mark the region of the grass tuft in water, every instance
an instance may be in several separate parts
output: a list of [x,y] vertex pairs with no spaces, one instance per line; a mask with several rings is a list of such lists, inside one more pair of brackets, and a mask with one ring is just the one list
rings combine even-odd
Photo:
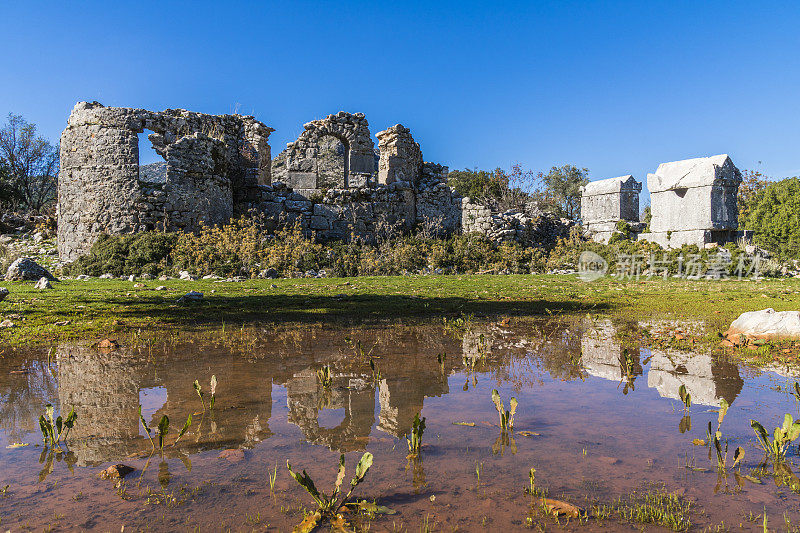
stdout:
[[515,413],[518,403],[516,399],[512,397],[509,402],[509,410],[506,410],[504,405],[497,390],[493,389],[491,393],[492,400],[498,412],[500,420],[500,427],[503,432],[513,431]]
[[54,419],[54,407],[50,404],[45,405],[45,414],[41,415],[39,419],[39,423],[45,445],[53,449],[58,448],[60,442],[66,443],[66,440],[77,419],[77,415],[73,407],[65,419],[60,415]]
[[691,520],[689,515],[694,503],[674,493],[667,492],[664,487],[655,485],[649,487],[644,490],[635,490],[625,497],[619,498],[610,505],[595,505],[592,509],[592,514],[600,519],[615,518],[628,522],[659,525],[675,531],[687,531],[691,526]]

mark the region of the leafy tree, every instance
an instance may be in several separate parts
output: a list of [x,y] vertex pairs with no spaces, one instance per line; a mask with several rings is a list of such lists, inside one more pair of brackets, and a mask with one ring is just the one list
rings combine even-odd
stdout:
[[747,202],[745,212],[740,214],[740,222],[748,229],[754,231],[754,241],[782,258],[800,258],[800,178],[793,177],[779,181],[766,184],[753,194]]
[[588,168],[580,169],[572,165],[565,165],[561,167],[552,167],[547,174],[540,173],[539,177],[544,186],[543,192],[545,203],[550,205],[558,215],[574,220],[578,220],[580,213],[580,202],[581,196],[580,187],[588,183]]
[[743,180],[739,187],[738,192],[737,201],[740,227],[744,229],[753,229],[748,228],[744,225],[753,206],[754,201],[759,197],[759,193],[763,191],[772,180],[765,176],[759,172],[747,170],[743,172]]
[[467,169],[449,172],[448,179],[449,184],[463,197],[469,197],[478,201],[483,201],[487,199],[499,199],[502,189],[508,186],[508,179],[505,173],[500,167],[490,172],[476,169],[471,170]]
[[36,133],[36,126],[26,121],[22,116],[9,114],[7,122],[0,131],[0,157],[9,185],[6,189],[11,196],[10,201],[15,206],[21,206],[32,210],[39,211],[56,197],[56,183],[59,161],[58,150],[48,141]]

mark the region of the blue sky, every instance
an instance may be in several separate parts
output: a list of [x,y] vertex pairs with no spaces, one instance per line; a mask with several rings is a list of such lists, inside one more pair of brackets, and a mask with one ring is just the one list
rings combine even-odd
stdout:
[[275,155],[301,132],[303,123],[341,110],[366,112],[373,133],[399,122],[411,128],[427,159],[458,168],[509,166],[516,162],[537,171],[568,163],[589,168],[593,180],[631,173],[643,181],[661,162],[728,152],[740,169],[756,169],[778,178],[800,173],[800,3],[730,2],[533,2],[495,4],[488,2],[162,2],[5,2],[0,17],[0,113],[16,112],[39,125],[41,133],[56,141],[76,100],[97,100],[106,105],[159,109],[180,107],[206,113],[250,113],[277,130],[270,139]]

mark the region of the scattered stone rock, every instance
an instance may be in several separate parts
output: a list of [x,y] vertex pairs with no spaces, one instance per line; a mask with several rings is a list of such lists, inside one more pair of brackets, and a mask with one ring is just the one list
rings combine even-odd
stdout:
[[260,273],[261,277],[267,279],[278,279],[280,276],[277,270],[273,268],[268,268]]
[[800,311],[785,311],[777,312],[771,308],[762,310],[742,313],[731,325],[724,335],[732,342],[733,335],[740,335],[745,336],[749,339],[779,339],[800,338]]
[[0,302],[1,302],[10,294],[9,290],[5,287],[0,287]]
[[198,301],[202,300],[204,296],[202,292],[194,291],[190,291],[176,300],[176,303],[183,304],[194,301]]
[[11,328],[15,327],[15,325],[11,320],[7,319],[0,321],[0,328]]
[[99,473],[99,477],[103,479],[116,480],[122,479],[129,474],[136,470],[129,466],[122,464],[116,464],[118,465],[113,465],[104,470]]
[[135,283],[134,286],[134,288],[145,288],[146,286],[145,284],[141,283]]
[[43,277],[39,279],[35,285],[35,288],[40,290],[51,289],[53,288],[49,281],[46,277]]
[[149,280],[154,279],[152,278],[154,277],[147,273],[143,273],[138,277],[142,280]]
[[56,322],[55,325],[58,326],[65,326],[70,324],[71,322],[70,320],[66,320],[64,321]]
[[82,275],[79,275],[74,279],[78,280],[85,281],[90,279],[90,276],[85,274],[80,274]]
[[109,273],[105,273],[100,276],[100,279],[112,279],[114,278],[113,274]]
[[183,280],[194,281],[196,278],[189,273],[189,272],[184,270],[179,272],[179,279]]
[[18,258],[8,268],[5,278],[8,281],[36,281],[43,277],[50,281],[57,281],[57,279],[46,269],[38,264],[30,258]]
[[157,286],[155,290],[160,291],[166,290],[167,288],[168,287],[161,285],[163,286]]
[[104,350],[108,350],[110,351],[116,349],[119,345],[117,341],[113,339],[106,338],[102,340],[95,344],[95,347]]

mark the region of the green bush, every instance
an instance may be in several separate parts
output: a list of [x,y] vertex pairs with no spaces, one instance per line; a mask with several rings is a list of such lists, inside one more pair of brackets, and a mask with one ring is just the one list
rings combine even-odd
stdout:
[[754,231],[754,242],[769,250],[781,259],[793,259],[800,258],[800,178],[794,177],[770,183],[753,194],[753,198],[748,203],[748,208],[743,214],[741,222],[744,228]]
[[64,273],[68,275],[85,274],[95,276],[110,273],[115,276],[149,274],[154,276],[171,268],[171,254],[179,235],[172,233],[145,232],[129,235],[115,236],[101,235],[88,254],[80,258],[76,261],[64,267]]

